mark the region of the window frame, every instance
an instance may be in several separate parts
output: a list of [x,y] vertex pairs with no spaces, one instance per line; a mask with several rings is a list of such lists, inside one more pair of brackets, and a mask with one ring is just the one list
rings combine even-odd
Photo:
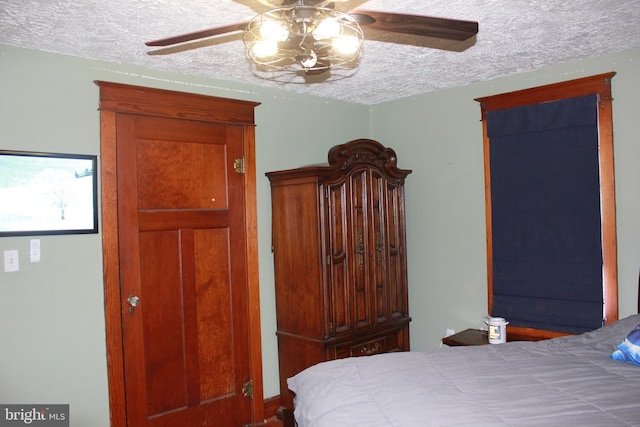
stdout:
[[[615,192],[612,111],[611,80],[616,73],[609,72],[588,77],[475,99],[480,105],[483,136],[486,224],[488,297],[488,309],[491,314],[493,299],[493,257],[490,154],[490,142],[487,133],[486,113],[491,111],[560,100],[594,94],[598,95],[599,170],[600,178],[601,222],[603,267],[604,324],[610,324],[618,319],[617,251]],[[511,338],[517,336],[539,338],[549,338],[567,334],[562,332],[517,327],[508,327]]]

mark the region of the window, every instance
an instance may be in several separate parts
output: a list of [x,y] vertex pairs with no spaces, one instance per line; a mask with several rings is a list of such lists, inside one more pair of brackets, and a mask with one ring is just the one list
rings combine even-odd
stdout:
[[611,104],[610,82],[614,72],[581,79],[478,99],[482,113],[485,162],[489,311],[492,315],[508,318],[511,332],[547,337],[590,330],[617,319],[617,269]]

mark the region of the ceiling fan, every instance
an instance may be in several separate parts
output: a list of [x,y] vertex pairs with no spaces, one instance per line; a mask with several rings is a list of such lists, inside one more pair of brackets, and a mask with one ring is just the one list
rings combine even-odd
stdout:
[[246,47],[247,55],[254,65],[262,70],[269,69],[302,71],[306,75],[322,74],[333,68],[353,64],[360,55],[365,36],[371,32],[395,34],[394,43],[413,44],[411,38],[419,37],[458,41],[469,40],[478,33],[478,22],[417,15],[356,9],[348,12],[342,12],[336,9],[336,3],[346,3],[350,0],[256,0],[271,9],[259,14],[249,21],[234,23],[147,42],[149,47],[166,47],[244,31],[243,39]]

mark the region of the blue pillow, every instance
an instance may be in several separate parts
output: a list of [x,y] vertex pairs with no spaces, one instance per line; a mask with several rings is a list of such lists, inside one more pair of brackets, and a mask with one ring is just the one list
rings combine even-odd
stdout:
[[611,354],[611,358],[613,359],[640,365],[640,324],[633,330],[632,330],[624,340],[620,342],[616,350]]

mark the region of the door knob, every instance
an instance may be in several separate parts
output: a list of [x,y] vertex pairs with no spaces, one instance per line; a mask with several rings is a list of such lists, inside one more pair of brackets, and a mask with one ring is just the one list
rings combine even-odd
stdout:
[[130,295],[127,299],[128,304],[130,305],[129,309],[130,313],[133,313],[136,306],[138,306],[140,303],[140,299],[139,297],[134,295]]

